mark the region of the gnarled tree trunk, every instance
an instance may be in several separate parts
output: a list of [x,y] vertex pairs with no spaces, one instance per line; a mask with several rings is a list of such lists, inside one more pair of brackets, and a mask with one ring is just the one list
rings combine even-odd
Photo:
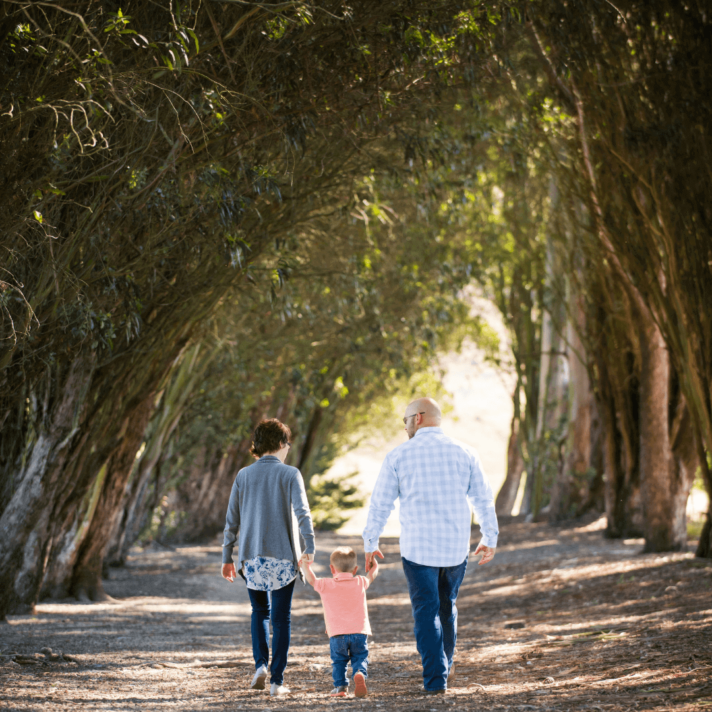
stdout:
[[43,577],[50,544],[53,519],[64,500],[62,488],[66,465],[81,444],[79,428],[86,406],[86,395],[94,373],[95,361],[93,356],[80,355],[66,368],[62,378],[55,377],[55,394],[48,401],[46,410],[38,420],[39,426],[35,439],[25,444],[22,467],[16,467],[16,462],[4,462],[3,479],[13,485],[4,491],[5,505],[0,516],[0,620],[12,613],[26,612],[34,607]]
[[141,393],[141,400],[128,406],[124,421],[120,445],[112,454],[106,465],[106,473],[96,507],[86,534],[79,550],[70,585],[71,593],[79,600],[100,601],[106,598],[101,581],[103,558],[132,468],[154,406],[154,392]]

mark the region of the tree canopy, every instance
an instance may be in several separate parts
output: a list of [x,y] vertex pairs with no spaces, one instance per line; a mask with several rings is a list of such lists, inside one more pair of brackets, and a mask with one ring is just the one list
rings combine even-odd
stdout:
[[[617,6],[592,0],[473,3],[463,0],[362,2],[351,7],[339,2],[58,3],[6,0],[0,16],[0,223],[2,227],[0,274],[0,581],[0,615],[32,605],[41,591],[99,598],[104,562],[120,562],[139,531],[154,515],[198,536],[217,526],[229,477],[245,461],[251,428],[267,413],[289,420],[298,444],[291,457],[308,481],[323,472],[339,445],[383,400],[433,382],[433,355],[469,335],[517,375],[507,480],[497,505],[508,514],[525,473],[523,512],[555,519],[605,506],[611,536],[643,535],[652,551],[680,548],[685,542],[684,504],[697,471],[712,492],[712,338],[706,313],[712,303],[706,127],[710,124],[708,15],[702,6],[633,2]],[[474,282],[497,305],[510,335],[511,351],[503,363],[487,326],[470,315],[461,293]],[[354,490],[315,478],[311,494],[334,524],[334,506],[355,501]],[[698,553],[710,556],[712,539],[709,516]]]

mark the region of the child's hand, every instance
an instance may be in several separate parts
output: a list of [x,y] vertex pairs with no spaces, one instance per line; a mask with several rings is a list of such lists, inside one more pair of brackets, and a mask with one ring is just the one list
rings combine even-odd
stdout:
[[299,559],[299,564],[303,571],[305,579],[310,585],[314,586],[317,579],[313,572],[311,567],[313,562],[314,556],[313,554],[305,554]]

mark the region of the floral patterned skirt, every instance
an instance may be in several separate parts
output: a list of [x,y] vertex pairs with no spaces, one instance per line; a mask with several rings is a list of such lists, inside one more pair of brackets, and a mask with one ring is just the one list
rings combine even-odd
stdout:
[[243,572],[248,589],[263,591],[270,591],[282,588],[296,578],[297,572],[293,561],[283,560],[270,557],[259,556],[243,562]]

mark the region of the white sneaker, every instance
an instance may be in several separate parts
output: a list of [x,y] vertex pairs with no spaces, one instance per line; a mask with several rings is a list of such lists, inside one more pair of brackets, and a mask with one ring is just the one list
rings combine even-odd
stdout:
[[275,683],[272,683],[270,689],[270,696],[283,696],[291,694],[291,690],[283,685],[279,685]]
[[265,689],[265,683],[268,673],[266,666],[262,665],[257,670],[252,680],[251,689],[260,690]]

